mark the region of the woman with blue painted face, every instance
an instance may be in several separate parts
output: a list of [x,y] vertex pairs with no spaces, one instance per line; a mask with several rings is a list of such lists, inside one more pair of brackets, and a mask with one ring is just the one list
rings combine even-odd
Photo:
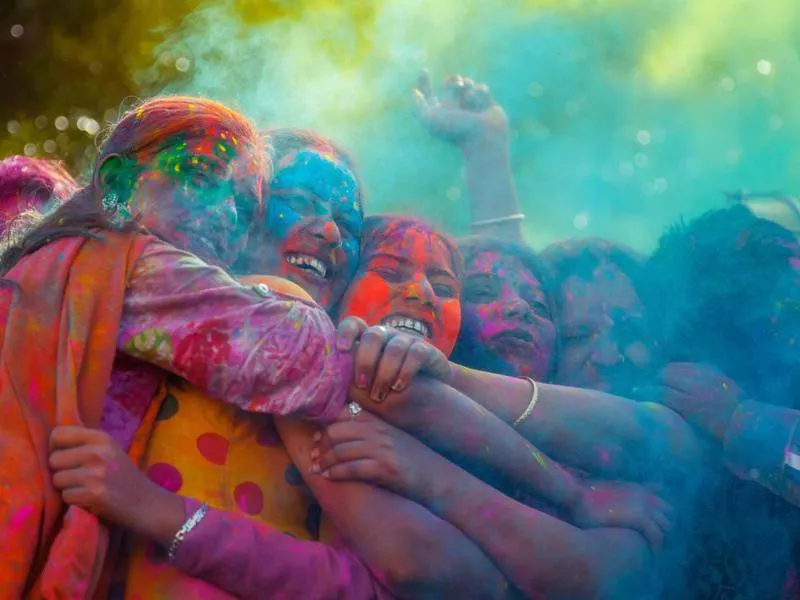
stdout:
[[311,132],[282,129],[265,132],[265,140],[273,155],[275,174],[266,184],[269,199],[264,220],[259,231],[253,237],[238,271],[252,273],[270,273],[291,280],[309,292],[314,300],[329,311],[337,303],[355,272],[359,256],[359,247],[363,221],[363,207],[361,187],[353,162],[347,154],[333,143]]

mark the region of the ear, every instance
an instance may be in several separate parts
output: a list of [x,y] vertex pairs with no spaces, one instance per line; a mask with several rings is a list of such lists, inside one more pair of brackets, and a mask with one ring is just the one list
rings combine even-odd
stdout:
[[130,190],[132,175],[130,172],[128,161],[126,161],[118,154],[114,153],[103,157],[95,169],[93,177],[94,188],[100,191],[101,197],[110,192],[114,192],[121,198],[126,198]]

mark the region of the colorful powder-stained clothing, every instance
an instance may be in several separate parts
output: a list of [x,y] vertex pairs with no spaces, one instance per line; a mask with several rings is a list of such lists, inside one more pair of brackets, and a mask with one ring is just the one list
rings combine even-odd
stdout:
[[14,597],[27,590],[35,597],[88,597],[98,582],[106,554],[107,533],[94,517],[71,507],[60,525],[64,508],[50,481],[47,465],[47,439],[53,425],[76,423],[103,427],[125,447],[148,436],[135,435],[145,421],[160,376],[168,372],[179,375],[215,397],[228,399],[247,411],[282,414],[298,413],[317,418],[333,417],[342,409],[352,365],[333,351],[335,329],[322,309],[270,293],[262,296],[230,279],[224,272],[151,237],[134,234],[104,234],[104,240],[66,239],[51,243],[20,262],[7,276],[17,287],[5,287],[0,298],[2,353],[3,434],[0,443],[4,461],[0,529],[14,557],[0,568],[0,585]]

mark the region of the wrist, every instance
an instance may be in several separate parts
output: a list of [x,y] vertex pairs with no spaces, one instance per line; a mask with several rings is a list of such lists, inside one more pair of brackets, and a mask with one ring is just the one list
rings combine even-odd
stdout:
[[183,497],[179,495],[168,491],[155,484],[150,484],[144,492],[132,513],[128,524],[128,528],[158,543],[163,546],[168,547],[176,533],[186,520],[186,511]]
[[466,140],[460,145],[461,150],[467,165],[479,163],[485,163],[494,164],[503,163],[510,164],[509,134],[507,130],[490,129],[490,130],[482,131]]

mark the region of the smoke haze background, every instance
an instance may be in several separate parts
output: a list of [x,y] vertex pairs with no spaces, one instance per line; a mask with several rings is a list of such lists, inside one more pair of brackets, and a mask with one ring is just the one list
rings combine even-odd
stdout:
[[610,237],[649,251],[666,224],[725,203],[724,190],[798,192],[800,155],[794,148],[800,126],[800,105],[797,101],[799,4],[794,0],[402,0],[363,1],[159,0],[140,1],[80,0],[55,6],[43,0],[14,0],[0,12],[0,78],[7,85],[0,109],[8,133],[0,137],[0,156],[16,152],[65,158],[76,169],[83,169],[93,156],[93,136],[136,97],[165,92],[201,93],[236,105],[260,124],[314,128],[338,140],[356,156],[367,188],[369,212],[408,211],[434,220],[455,233],[466,232],[469,215],[459,151],[429,137],[411,114],[410,94],[420,67],[428,67],[436,81],[457,72],[488,83],[509,114],[513,135],[511,156],[531,242],[537,247],[574,234]]
[[[468,225],[468,206],[459,151],[429,137],[411,113],[410,94],[420,68],[428,67],[436,80],[455,72],[489,84],[511,120],[513,165],[530,239],[536,247],[574,234],[612,237],[647,251],[666,223],[725,203],[725,190],[796,190],[800,155],[793,148],[800,124],[793,80],[800,74],[796,44],[790,37],[798,15],[797,2],[736,0],[551,2],[541,1],[386,0],[374,3],[314,1],[277,2],[260,11],[248,3],[214,2],[200,7],[156,48],[156,66],[138,75],[143,90],[203,94],[237,105],[260,124],[313,128],[340,141],[358,160],[368,193],[368,211],[411,211],[462,233]],[[180,60],[186,76],[161,87],[164,66]]]

